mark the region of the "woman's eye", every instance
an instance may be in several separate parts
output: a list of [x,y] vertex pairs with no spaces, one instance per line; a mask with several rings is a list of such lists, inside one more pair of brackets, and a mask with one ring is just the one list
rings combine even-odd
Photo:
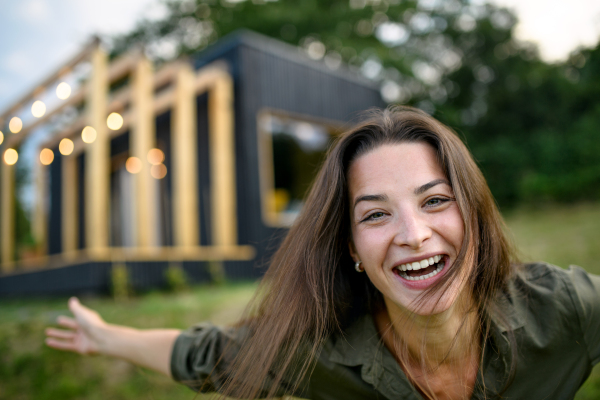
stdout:
[[362,221],[361,222],[372,220],[376,220],[382,218],[385,214],[382,212],[375,212],[369,215]]
[[450,201],[450,199],[437,197],[432,198],[427,200],[426,201],[424,205],[428,207],[433,207],[438,206],[445,202]]

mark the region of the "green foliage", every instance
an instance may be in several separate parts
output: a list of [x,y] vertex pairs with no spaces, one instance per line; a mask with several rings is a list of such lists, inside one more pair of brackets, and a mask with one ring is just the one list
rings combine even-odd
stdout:
[[181,265],[182,264],[169,264],[168,268],[165,271],[165,279],[169,290],[176,293],[185,291],[189,290],[189,279]]
[[[540,61],[535,45],[517,42],[512,35],[517,20],[511,12],[491,4],[479,5],[467,0],[452,0],[433,2],[386,0],[376,1],[362,0],[256,1],[178,0],[165,3],[169,10],[166,18],[156,21],[141,21],[132,33],[114,38],[113,56],[137,44],[145,44],[148,55],[160,61],[201,50],[221,37],[239,28],[247,28],[303,48],[308,54],[334,68],[337,60],[347,63],[352,70],[359,71],[381,86],[384,98],[390,102],[414,105],[426,110],[457,130],[467,143],[483,171],[498,202],[505,207],[538,200],[567,201],[599,198],[600,179],[597,168],[600,163],[600,109],[596,101],[600,93],[600,48],[575,51],[566,62],[549,65]],[[385,30],[396,32],[396,42],[383,39]]]
[[112,293],[115,300],[120,301],[126,301],[131,294],[131,287],[129,273],[126,264],[118,263],[112,264],[111,275]]
[[212,282],[218,285],[222,285],[227,282],[226,277],[224,266],[222,261],[213,260],[208,262],[208,271],[211,277]]

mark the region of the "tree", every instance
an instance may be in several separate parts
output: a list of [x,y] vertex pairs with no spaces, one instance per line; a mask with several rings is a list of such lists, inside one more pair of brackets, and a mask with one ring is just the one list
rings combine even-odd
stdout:
[[134,45],[143,44],[148,55],[159,62],[201,50],[221,37],[239,28],[247,28],[301,47],[314,59],[322,59],[332,69],[339,68],[342,62],[380,84],[385,101],[420,107],[456,129],[471,149],[500,205],[510,206],[529,199],[572,200],[584,198],[589,194],[587,186],[600,183],[600,152],[594,138],[600,122],[594,101],[600,89],[600,81],[593,72],[600,62],[599,49],[576,52],[565,64],[549,65],[539,60],[536,46],[516,42],[512,34],[517,18],[507,10],[475,0],[309,0],[298,2],[290,0],[252,1],[181,0],[164,3],[168,10],[167,17],[157,21],[141,21],[131,33],[113,39],[113,55],[119,54]]

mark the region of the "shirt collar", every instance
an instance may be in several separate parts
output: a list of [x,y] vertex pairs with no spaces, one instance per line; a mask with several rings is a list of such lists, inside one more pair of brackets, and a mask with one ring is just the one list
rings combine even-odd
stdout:
[[371,315],[367,314],[357,319],[342,335],[337,336],[336,341],[329,355],[329,360],[333,362],[347,366],[361,366],[361,376],[364,381],[372,385],[387,398],[421,399],[394,358],[384,345],[378,333]]

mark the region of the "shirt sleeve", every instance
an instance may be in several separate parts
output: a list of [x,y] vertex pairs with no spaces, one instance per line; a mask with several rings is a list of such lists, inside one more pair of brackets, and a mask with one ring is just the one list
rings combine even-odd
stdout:
[[227,329],[220,328],[209,323],[203,323],[194,326],[181,333],[176,340],[171,354],[171,372],[174,379],[186,385],[196,391],[209,392],[219,391],[222,387],[226,380],[225,371],[235,357],[239,349],[244,330],[231,328]]
[[593,275],[588,273],[580,267],[572,266],[568,272],[574,287],[575,296],[574,301],[579,317],[584,339],[586,343],[592,364],[597,364],[600,360],[600,276]]
[[[176,340],[171,354],[171,372],[173,379],[199,392],[221,392],[228,378],[228,369],[234,361],[244,340],[248,337],[249,331],[248,327],[230,328],[223,328],[207,323],[202,323],[194,326],[181,333]],[[274,393],[278,396],[293,394],[289,389],[290,385],[288,380],[284,378]],[[266,398],[272,383],[269,375],[262,386],[262,396]]]

